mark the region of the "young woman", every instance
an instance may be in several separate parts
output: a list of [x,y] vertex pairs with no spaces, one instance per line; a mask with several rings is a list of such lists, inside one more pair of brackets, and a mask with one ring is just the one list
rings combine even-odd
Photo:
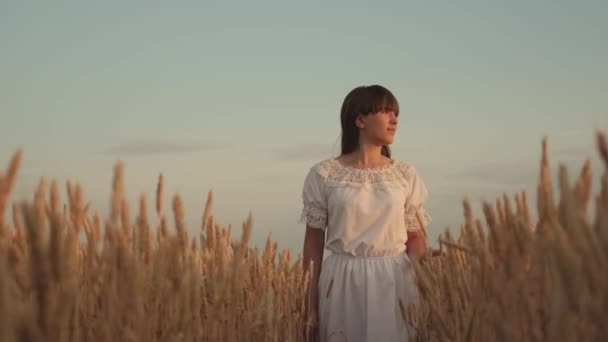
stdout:
[[[405,308],[416,298],[411,259],[420,257],[425,251],[426,245],[423,231],[431,220],[423,207],[429,193],[414,166],[407,162],[392,159],[388,145],[392,144],[398,126],[399,106],[395,96],[387,89],[379,85],[355,87],[345,98],[341,109],[342,149],[340,156],[321,161],[312,166],[305,179],[302,193],[303,205],[301,221],[306,224],[303,255],[305,265],[313,264],[307,311],[312,340],[329,341],[407,341],[408,327],[400,311],[400,301]],[[332,253],[323,261],[323,252],[325,247]]]

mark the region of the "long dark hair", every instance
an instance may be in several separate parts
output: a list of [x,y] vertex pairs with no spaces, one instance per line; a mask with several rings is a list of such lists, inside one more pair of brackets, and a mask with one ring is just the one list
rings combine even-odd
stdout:
[[[373,85],[369,86],[359,86],[349,92],[343,102],[340,115],[342,132],[341,139],[341,154],[345,154],[350,153],[357,149],[359,144],[359,129],[356,125],[356,119],[358,115],[365,115],[374,114],[381,111],[394,111],[397,116],[399,112],[399,105],[395,96],[385,87],[378,85]],[[382,145],[382,155],[390,158],[392,153],[388,145]]]

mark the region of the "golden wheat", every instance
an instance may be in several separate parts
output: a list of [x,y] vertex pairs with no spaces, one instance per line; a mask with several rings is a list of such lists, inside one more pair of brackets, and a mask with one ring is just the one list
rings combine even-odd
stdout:
[[[32,202],[14,203],[12,226],[0,219],[0,341],[302,341],[304,297],[307,280],[300,257],[293,261],[289,251],[279,251],[275,243],[269,239],[263,253],[248,245],[253,223],[251,216],[243,223],[241,240],[233,240],[231,226],[223,227],[214,222],[211,212],[213,196],[210,192],[205,208],[201,235],[190,240],[184,221],[184,212],[179,194],[172,197],[175,228],[171,234],[162,206],[162,174],[157,185],[156,211],[158,239],[153,240],[153,225],[149,219],[145,195],[140,196],[138,212],[133,221],[124,195],[123,166],[120,162],[115,165],[110,217],[104,222],[84,204],[83,191],[79,185],[66,184],[68,203],[63,211],[58,184],[52,181],[49,192],[46,180],[41,179]],[[7,173],[0,178],[0,210],[5,207],[14,184],[22,154],[19,150],[12,158]]]
[[[200,234],[189,238],[180,196],[175,194],[172,201],[173,223],[172,228],[163,207],[163,176],[159,174],[154,210],[155,220],[150,220],[146,195],[140,196],[136,215],[132,215],[124,194],[124,167],[121,162],[115,163],[109,217],[104,220],[86,204],[83,190],[79,184],[66,183],[67,204],[63,205],[58,183],[41,179],[31,201],[9,204],[9,196],[15,184],[23,153],[20,149],[14,154],[5,173],[0,173],[0,341],[303,341],[305,296],[310,268],[304,269],[300,255],[294,261],[288,249],[281,251],[269,235],[263,251],[249,245],[253,222],[251,215],[244,221],[240,240],[232,237],[232,227],[217,224],[212,214],[213,193],[209,192],[203,211]],[[492,203],[483,203],[485,222],[473,217],[471,201],[464,200],[464,221],[456,238],[448,231],[439,237],[440,249],[415,264],[420,299],[416,306],[406,308],[399,302],[401,318],[413,325],[412,341],[594,341],[608,339],[608,327],[602,321],[608,310],[608,277],[604,271],[608,268],[608,171],[601,178],[601,193],[594,198],[591,192],[592,175],[589,161],[585,163],[575,184],[569,185],[567,170],[561,165],[559,169],[560,200],[555,200],[546,143],[543,139],[536,207],[539,221],[532,221],[526,192],[515,194],[513,202],[506,194]],[[608,150],[604,134],[598,134],[598,151],[608,170]],[[12,208],[12,223],[4,222],[6,208]],[[591,203],[595,205],[595,217],[590,219],[587,213]]]
[[596,214],[594,219],[588,219],[588,209],[591,198],[592,179],[589,160],[585,163],[574,186],[568,183],[568,172],[563,165],[559,166],[559,200],[555,200],[550,172],[546,138],[542,143],[542,154],[539,179],[537,208],[539,220],[535,223],[531,222],[526,193],[515,195],[515,209],[507,196],[497,200],[495,208],[489,203],[483,203],[486,225],[472,217],[470,201],[464,200],[465,221],[456,240],[448,230],[439,238],[443,253],[415,265],[421,297],[417,307],[409,307],[408,319],[416,328],[414,340],[425,341],[599,341],[608,339],[608,326],[602,322],[608,311],[608,273],[608,202],[608,151],[604,134],[599,133],[597,139],[600,155],[607,167],[602,179],[601,193],[595,198]]

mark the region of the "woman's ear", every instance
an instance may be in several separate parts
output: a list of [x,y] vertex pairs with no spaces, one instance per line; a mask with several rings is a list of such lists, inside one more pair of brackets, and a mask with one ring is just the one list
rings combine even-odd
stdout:
[[356,117],[355,124],[358,128],[363,129],[365,125],[363,118],[361,115],[359,115]]

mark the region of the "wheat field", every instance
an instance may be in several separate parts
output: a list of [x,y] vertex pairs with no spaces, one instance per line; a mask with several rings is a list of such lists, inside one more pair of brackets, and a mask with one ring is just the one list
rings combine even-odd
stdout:
[[[464,200],[465,221],[455,239],[448,231],[439,238],[442,253],[416,265],[418,286],[421,296],[417,307],[407,310],[406,318],[416,326],[416,341],[608,341],[608,326],[604,322],[608,309],[608,149],[604,133],[597,133],[597,148],[605,166],[604,173],[599,180],[601,184],[600,194],[595,195],[591,193],[593,177],[589,159],[583,166],[574,185],[569,183],[568,170],[560,163],[556,187],[552,182],[546,138],[542,142],[542,155],[540,163],[536,208],[538,220],[533,223],[527,193],[517,193],[512,200],[506,195],[492,203],[482,203],[486,222],[472,216],[471,202]],[[595,205],[595,215],[590,217],[588,208]],[[559,198],[553,191],[559,188]]]
[[[110,214],[104,219],[85,203],[82,187],[66,182],[64,201],[58,182],[41,179],[31,201],[10,203],[10,195],[17,179],[23,151],[19,150],[13,156],[5,172],[0,172],[0,341],[303,341],[305,292],[309,280],[300,255],[293,256],[269,238],[264,249],[259,250],[249,244],[253,223],[251,215],[244,222],[236,239],[231,225],[221,226],[213,216],[213,194],[209,192],[198,235],[189,236],[182,203],[176,194],[168,209],[163,202],[163,177],[159,177],[153,207],[144,195],[134,207],[125,200],[122,162],[115,163]],[[575,184],[568,184],[568,171],[561,165],[559,169],[559,196],[554,195],[546,139],[542,145],[536,208],[538,221],[532,221],[526,193],[517,193],[512,201],[507,195],[493,203],[483,203],[485,222],[472,216],[471,202],[464,201],[464,220],[455,239],[448,231],[439,237],[440,249],[415,264],[420,299],[415,307],[402,308],[402,318],[414,326],[412,341],[608,341],[608,326],[602,322],[608,311],[608,150],[604,134],[597,133],[598,151],[606,166],[599,195],[591,194],[592,177],[589,161],[584,165]],[[590,205],[595,206],[595,216],[590,218],[588,212]]]

